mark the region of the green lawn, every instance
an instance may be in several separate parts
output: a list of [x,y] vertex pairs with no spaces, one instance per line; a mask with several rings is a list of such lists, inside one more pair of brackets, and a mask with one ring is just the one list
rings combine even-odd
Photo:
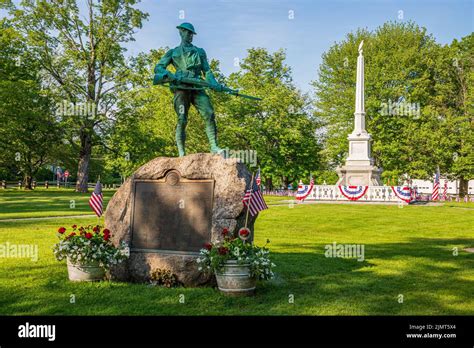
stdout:
[[[95,223],[95,218],[36,220],[27,220],[11,222],[0,221],[0,244],[36,244],[39,249],[39,260],[35,262],[24,258],[0,258],[0,314],[15,315],[127,315],[393,315],[474,315],[474,255],[461,249],[474,246],[474,204],[430,207],[422,206],[405,206],[313,204],[315,205],[273,206],[261,213],[256,224],[256,244],[262,244],[269,237],[278,276],[270,282],[259,284],[256,296],[251,298],[228,298],[212,288],[181,288],[171,289],[151,287],[145,284],[134,284],[107,282],[79,284],[68,282],[66,264],[55,261],[51,249],[56,240],[56,227],[76,223]],[[88,214],[87,195],[53,191],[47,193],[38,191],[27,193],[0,192],[0,219],[29,216],[69,215],[69,199],[74,196],[81,205],[72,214]],[[365,259],[362,263],[354,259],[325,258],[325,245],[333,242],[365,245]],[[287,197],[271,197],[268,201],[274,203]],[[185,303],[179,303],[181,293],[185,296]],[[453,248],[457,248],[458,256],[453,255]],[[403,295],[403,303],[399,303],[399,295]],[[70,303],[71,296],[75,296],[75,303]],[[294,303],[289,303],[290,294],[294,299]]]
[[[77,193],[70,189],[66,189],[48,188],[50,189],[39,188],[33,191],[27,192],[15,188],[15,189],[0,190],[0,219],[22,218],[35,217],[47,217],[94,214],[88,204],[91,193]],[[103,190],[105,205],[115,192],[111,190]]]
[[282,196],[265,196],[265,200],[268,206],[269,205],[278,204],[282,204],[284,201],[295,200],[294,197]]

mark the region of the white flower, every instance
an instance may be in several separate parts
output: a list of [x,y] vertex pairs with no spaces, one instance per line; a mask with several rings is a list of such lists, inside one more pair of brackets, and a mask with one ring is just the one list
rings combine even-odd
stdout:
[[128,246],[126,247],[120,251],[121,254],[127,257],[131,256],[130,255],[130,249]]
[[237,248],[239,247],[235,248],[233,253],[235,256],[239,256],[239,248]]

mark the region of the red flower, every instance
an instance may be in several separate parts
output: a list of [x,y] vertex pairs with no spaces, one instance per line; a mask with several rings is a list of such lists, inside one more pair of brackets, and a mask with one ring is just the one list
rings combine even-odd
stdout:
[[86,233],[85,236],[87,239],[90,239],[94,236],[90,233]]
[[221,255],[226,255],[228,253],[229,249],[226,247],[219,247],[218,249],[218,253]]
[[229,232],[228,228],[224,228],[222,231],[222,235],[225,236],[227,236]]
[[247,230],[242,230],[240,233],[241,236],[245,237],[249,235],[249,231]]
[[75,236],[76,234],[77,233],[73,232],[69,234],[68,238],[71,237]]
[[99,226],[94,226],[93,228],[93,232],[98,233],[100,230]]
[[108,241],[110,238],[110,234],[104,234],[104,237],[103,237],[105,241]]
[[211,250],[213,246],[212,243],[206,243],[203,245],[205,246],[203,247],[209,251]]
[[62,234],[66,232],[66,228],[62,227],[61,226],[58,230],[58,233]]
[[110,235],[110,230],[108,229],[104,229],[103,231],[104,235]]
[[71,228],[76,229],[77,227],[77,225],[75,224],[71,226],[73,227]]

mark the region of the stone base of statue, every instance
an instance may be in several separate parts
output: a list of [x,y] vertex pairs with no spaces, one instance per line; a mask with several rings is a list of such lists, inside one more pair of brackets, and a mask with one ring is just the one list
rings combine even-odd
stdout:
[[381,170],[375,166],[369,165],[344,165],[346,166],[341,166],[336,169],[339,179],[336,185],[349,186],[378,186],[382,185],[380,178]]
[[360,131],[356,130],[348,136],[349,144],[349,155],[344,166],[341,166],[336,169],[339,179],[336,185],[351,186],[380,186],[381,182],[380,178],[381,170],[377,167],[373,165],[373,160],[370,156],[370,146],[371,136],[364,130]]
[[[198,286],[206,284],[211,279],[198,269],[196,260],[205,243],[221,239],[221,233],[224,228],[236,233],[240,227],[244,227],[246,211],[242,202],[244,191],[250,187],[251,174],[243,163],[239,163],[237,159],[225,159],[221,156],[204,153],[199,153],[177,158],[159,157],[142,166],[122,185],[109,202],[105,216],[105,226],[111,230],[114,245],[124,241],[130,248],[130,259],[111,269],[108,276],[113,280],[143,282],[148,281],[152,272],[159,269],[171,271],[184,286]],[[252,231],[256,217],[249,216],[248,226]]]

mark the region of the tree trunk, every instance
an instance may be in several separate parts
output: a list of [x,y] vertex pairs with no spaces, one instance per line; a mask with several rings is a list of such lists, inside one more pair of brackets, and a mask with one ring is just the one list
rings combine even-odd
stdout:
[[268,178],[264,181],[266,181],[265,185],[267,190],[271,190],[269,191],[273,190],[272,178],[270,178],[272,177]]
[[465,178],[460,178],[459,181],[459,195],[461,198],[465,197],[468,193],[468,180],[464,179]]
[[285,190],[288,189],[288,183],[289,185],[288,178],[287,176],[283,176],[282,178],[283,184]]
[[28,174],[25,174],[23,182],[25,191],[26,190],[32,190],[32,176]]
[[91,137],[88,133],[83,131],[81,134],[81,147],[79,161],[78,166],[76,186],[76,192],[81,192],[83,193],[88,192],[89,167],[92,149],[92,142]]

